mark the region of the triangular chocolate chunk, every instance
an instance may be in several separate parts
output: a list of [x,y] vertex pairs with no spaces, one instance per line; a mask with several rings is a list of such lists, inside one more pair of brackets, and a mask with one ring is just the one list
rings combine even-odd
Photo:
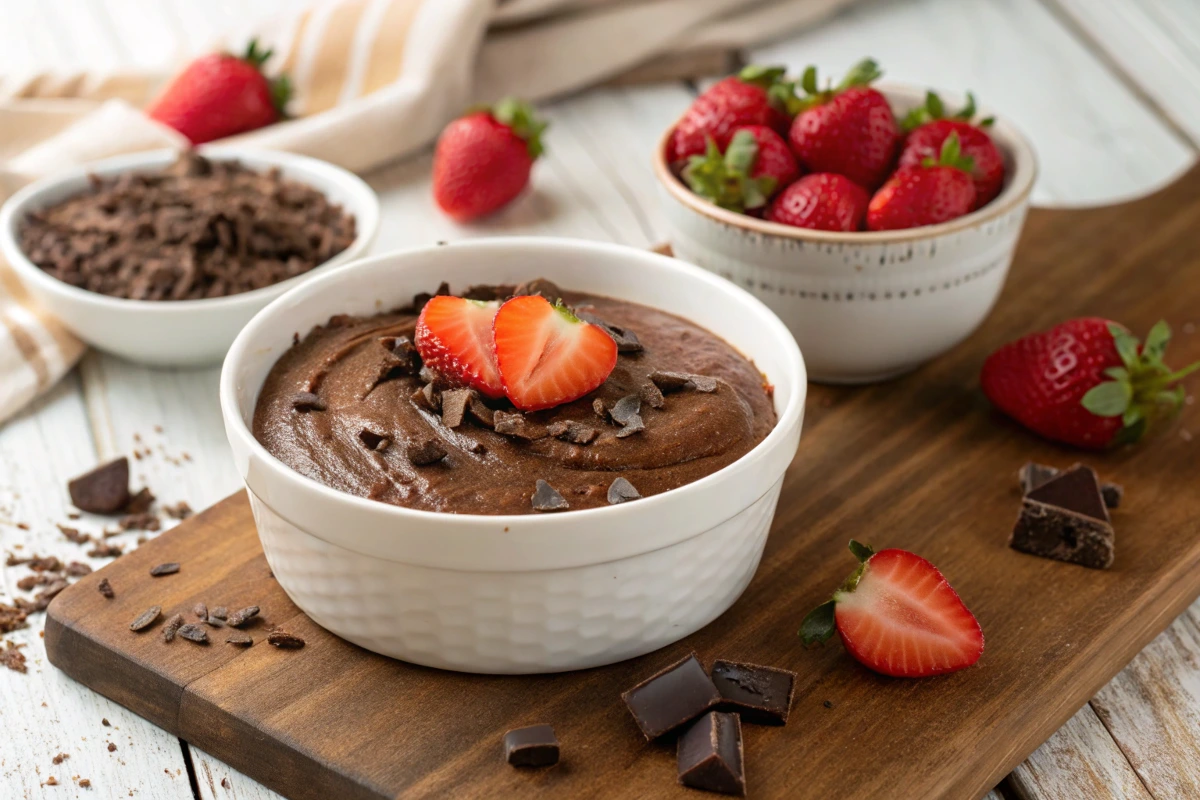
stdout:
[[683,785],[706,791],[741,796],[746,794],[740,719],[735,713],[710,712],[696,721],[679,739],[677,747],[678,780]]
[[1070,469],[1029,492],[1026,496],[1027,499],[1068,510],[1081,515],[1106,522],[1110,520],[1100,489],[1099,482],[1095,473],[1091,468],[1080,465]]

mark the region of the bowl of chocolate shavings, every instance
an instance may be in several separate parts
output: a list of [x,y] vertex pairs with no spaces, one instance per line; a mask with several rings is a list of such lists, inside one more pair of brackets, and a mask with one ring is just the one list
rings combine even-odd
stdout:
[[375,193],[358,176],[324,161],[286,153],[214,147],[187,151],[161,150],[113,158],[42,179],[13,195],[0,210],[0,252],[37,303],[88,344],[127,359],[152,366],[199,366],[219,363],[243,325],[271,301],[311,275],[363,256],[378,231],[379,207]]

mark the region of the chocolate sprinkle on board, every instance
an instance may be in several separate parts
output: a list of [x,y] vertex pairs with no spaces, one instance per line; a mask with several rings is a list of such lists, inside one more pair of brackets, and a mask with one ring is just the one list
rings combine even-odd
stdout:
[[150,569],[149,574],[153,577],[159,577],[178,573],[180,569],[180,564],[175,562],[168,562],[154,566]]
[[82,511],[100,514],[114,514],[122,510],[130,501],[129,482],[129,465],[127,457],[120,457],[70,481],[68,487],[71,502]]
[[239,631],[230,631],[225,642],[236,646],[247,647],[252,646],[253,642],[253,638],[249,634]]
[[173,614],[165,623],[163,629],[163,641],[167,643],[173,641],[178,631],[184,624],[184,617],[180,614]]
[[439,462],[449,454],[436,438],[428,438],[420,442],[408,444],[406,455],[411,463],[416,466],[427,466]]
[[19,644],[10,640],[5,642],[5,647],[0,650],[0,664],[11,670],[24,674],[27,673],[26,658],[24,654],[19,650],[27,645]]
[[267,639],[268,643],[280,649],[299,649],[305,646],[305,640],[299,637],[277,628],[269,633]]
[[468,404],[474,392],[469,389],[454,389],[443,392],[441,397],[442,415],[442,422],[448,428],[457,428],[463,422]]
[[158,619],[161,614],[161,607],[156,605],[149,608],[140,615],[129,625],[129,629],[135,632],[139,632],[149,627]]
[[569,505],[565,498],[545,480],[537,479],[536,488],[532,498],[532,506],[534,511],[541,512],[553,512],[567,510]]
[[637,499],[641,499],[641,495],[631,483],[625,477],[617,477],[610,486],[607,493],[607,500],[609,504],[614,505]]
[[299,392],[293,396],[291,402],[294,409],[301,412],[319,411],[326,411],[326,405],[315,393],[309,392]]
[[205,644],[209,641],[207,632],[201,625],[194,623],[187,623],[179,628],[178,633],[180,637],[197,644]]
[[107,599],[112,599],[115,595],[115,594],[108,578],[103,578],[98,582],[97,587],[98,591]]
[[0,633],[7,633],[21,628],[26,627],[26,623],[27,613],[22,609],[0,603]]
[[251,606],[236,611],[229,615],[226,621],[229,626],[236,628],[246,624],[257,616],[260,610],[259,606]]

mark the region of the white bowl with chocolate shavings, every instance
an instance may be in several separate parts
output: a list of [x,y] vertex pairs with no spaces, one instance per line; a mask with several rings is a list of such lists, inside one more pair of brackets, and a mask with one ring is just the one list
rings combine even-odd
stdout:
[[[622,246],[573,240],[511,237],[404,251],[361,261],[306,282],[266,308],[247,325],[230,349],[221,375],[220,402],[236,466],[245,481],[263,548],[278,582],[309,617],[339,636],[378,653],[433,667],[484,673],[541,673],[587,668],[636,657],[681,639],[719,617],[739,597],[758,568],[785,474],[799,443],[807,384],[803,357],[787,329],[761,302],[720,278],[678,260]],[[553,497],[530,475],[525,495],[534,513],[489,514],[420,510],[333,488],[324,474],[303,474],[275,456],[255,437],[254,416],[269,376],[283,355],[304,347],[303,332],[401,306],[444,281],[459,290],[481,284],[516,284],[540,275],[566,290],[648,306],[703,327],[753,363],[768,387],[776,425],[747,453],[696,481],[638,498],[636,479],[626,488],[620,466],[604,473],[609,505],[571,509],[572,491]],[[472,449],[458,429],[439,433],[443,420],[430,413],[425,420],[444,445],[433,468],[394,442],[384,453],[409,458],[412,486],[419,486],[423,469],[455,470],[456,461],[489,457]],[[666,387],[662,415],[709,397],[701,375],[678,375],[679,386],[659,374]],[[322,395],[296,414],[326,414],[321,407],[336,387],[321,385]],[[565,445],[563,440],[542,439],[528,447]],[[600,440],[585,436],[579,448],[596,447]],[[654,436],[654,419],[636,437]],[[601,434],[610,443],[631,441]]]
[[89,345],[136,362],[154,366],[199,366],[219,363],[240,329],[263,307],[312,275],[363,255],[378,233],[379,205],[375,193],[358,176],[331,164],[295,154],[228,147],[206,147],[187,153],[163,150],[120,156],[47,177],[18,191],[0,209],[0,251],[33,299]]

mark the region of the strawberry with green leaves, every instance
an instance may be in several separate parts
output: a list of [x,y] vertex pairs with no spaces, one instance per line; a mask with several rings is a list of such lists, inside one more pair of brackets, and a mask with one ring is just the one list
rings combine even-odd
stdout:
[[899,162],[900,167],[920,165],[926,158],[936,158],[951,135],[958,137],[962,154],[973,159],[971,173],[975,183],[976,195],[972,210],[983,207],[1001,192],[1005,176],[1005,167],[1002,155],[987,131],[994,121],[991,117],[973,123],[976,112],[975,98],[971,93],[967,93],[967,104],[957,113],[949,115],[940,97],[930,90],[924,104],[908,113],[902,124],[907,136],[902,147]]
[[768,207],[765,218],[770,221],[797,227],[819,230],[848,232],[862,230],[870,197],[865,189],[843,176],[832,173],[815,173],[801,178],[783,190]]
[[1149,331],[1144,344],[1121,325],[1101,318],[1080,318],[1066,321],[1048,330],[1023,337],[998,349],[985,361],[980,379],[984,393],[998,409],[1045,438],[1086,449],[1100,449],[1137,440],[1148,430],[1174,416],[1182,406],[1185,395],[1179,381],[1200,369],[1200,361],[1174,371],[1163,361],[1170,338],[1170,327],[1162,320]]
[[848,652],[867,668],[887,676],[912,678],[927,677],[960,670],[976,663],[984,650],[984,635],[978,622],[933,563],[900,548],[876,551],[851,539],[849,550],[861,563],[829,600],[805,616],[800,633],[805,645],[829,640],[836,630]]
[[710,139],[715,142],[719,150],[723,152],[737,129],[749,125],[764,125],[785,133],[794,112],[795,96],[793,85],[785,79],[786,67],[750,65],[741,70],[738,75],[724,78],[697,97],[674,128],[668,145],[667,159],[673,163],[706,153]]
[[957,134],[951,134],[944,143],[937,159],[926,157],[919,165],[900,167],[872,197],[867,212],[867,228],[873,231],[905,229],[940,223],[965,215],[971,211],[976,196],[972,176],[973,160],[961,153]]
[[883,74],[874,60],[865,59],[853,67],[838,85],[819,90],[816,67],[807,67],[800,84],[805,93],[798,103],[799,111],[792,123],[789,134],[790,145],[802,168],[811,172],[831,172],[843,175],[867,189],[873,189],[882,183],[893,166],[902,135],[887,99],[869,84]]
[[798,166],[787,144],[779,134],[767,126],[753,125],[738,128],[722,153],[714,139],[709,140],[706,154],[690,156],[681,176],[693,192],[723,208],[743,212],[765,206],[772,196],[795,180],[799,174]]

